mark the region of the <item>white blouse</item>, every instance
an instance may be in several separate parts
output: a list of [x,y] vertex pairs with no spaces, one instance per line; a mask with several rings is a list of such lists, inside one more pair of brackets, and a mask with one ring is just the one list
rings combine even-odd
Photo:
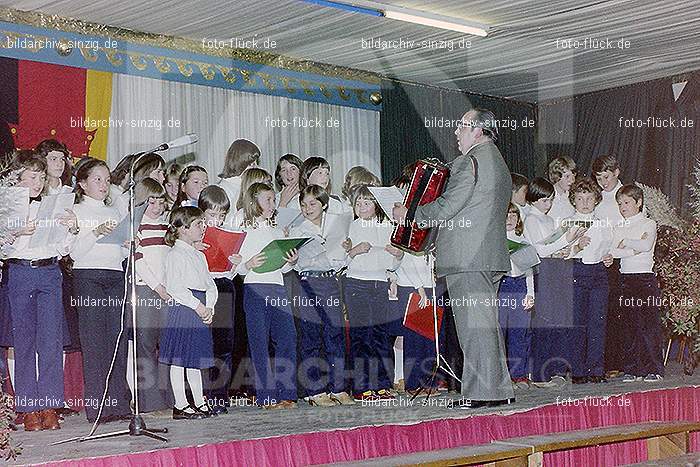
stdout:
[[[24,235],[16,237],[13,243],[9,243],[3,246],[2,251],[3,257],[21,259],[32,260],[45,259],[66,256],[74,242],[76,236],[68,233],[67,228],[61,228],[63,237],[60,241],[52,245],[42,245],[30,247],[32,236],[28,235]],[[28,219],[36,219],[41,202],[34,201],[29,204],[29,210]]]
[[73,269],[101,269],[123,271],[122,262],[128,255],[128,249],[121,245],[102,243],[97,243],[98,237],[92,232],[95,228],[109,220],[118,223],[121,217],[116,207],[106,205],[102,202],[84,195],[81,202],[74,205],[73,210],[76,215],[80,231],[70,250],[70,255],[74,262]]
[[528,242],[535,247],[540,258],[544,258],[549,257],[556,252],[567,246],[571,242],[567,242],[566,235],[562,235],[559,239],[552,243],[546,244],[543,241],[558,229],[556,220],[548,215],[543,213],[537,207],[532,207],[527,217],[524,222],[524,235]]
[[291,270],[293,268],[288,262],[279,270],[263,273],[258,273],[252,270],[246,269],[245,263],[263,250],[271,241],[284,238],[284,232],[281,228],[271,226],[266,224],[256,228],[246,227],[242,229],[247,233],[240,251],[242,258],[241,262],[237,269],[238,274],[245,275],[244,284],[250,284],[254,283],[263,284],[271,284],[284,285],[283,274]]
[[372,246],[367,253],[357,255],[350,259],[346,275],[350,278],[365,280],[387,281],[387,270],[394,269],[398,266],[398,260],[384,249],[389,244],[393,226],[390,222],[385,221],[380,223],[375,219],[365,220],[358,218],[350,224],[349,235],[353,248],[366,241]]
[[574,220],[588,220],[593,221],[593,224],[583,235],[590,238],[590,244],[574,255],[572,251],[567,259],[571,259],[576,258],[581,259],[583,264],[596,264],[601,262],[604,255],[608,253],[611,247],[612,243],[613,234],[611,226],[605,221],[598,219],[593,213],[588,214],[577,213],[569,219]]
[[[623,225],[614,229],[611,254],[616,258],[621,258],[620,265],[620,272],[624,274],[652,273],[654,264],[654,252],[657,235],[657,226],[655,221],[649,218],[642,212],[625,220]],[[622,249],[617,248],[621,240],[625,241]],[[642,239],[645,233],[647,238]]]
[[569,199],[569,192],[560,192],[555,190],[555,194],[550,211],[546,214],[553,218],[557,223],[557,225],[561,225],[561,221],[574,215],[576,211]]
[[168,293],[180,304],[195,310],[201,302],[192,294],[191,290],[205,291],[206,296],[204,306],[213,309],[218,299],[218,293],[215,283],[209,273],[205,256],[191,245],[178,239],[168,253],[165,260],[165,286]]

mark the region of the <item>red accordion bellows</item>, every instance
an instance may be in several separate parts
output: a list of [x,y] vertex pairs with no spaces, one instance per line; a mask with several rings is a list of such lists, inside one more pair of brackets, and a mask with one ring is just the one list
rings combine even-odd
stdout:
[[449,169],[439,161],[434,159],[418,161],[408,190],[404,199],[404,204],[408,209],[405,222],[396,226],[391,237],[391,243],[397,247],[415,253],[422,253],[429,249],[434,242],[437,232],[437,228],[419,229],[414,220],[417,207],[431,202],[437,199],[443,192],[449,176]]

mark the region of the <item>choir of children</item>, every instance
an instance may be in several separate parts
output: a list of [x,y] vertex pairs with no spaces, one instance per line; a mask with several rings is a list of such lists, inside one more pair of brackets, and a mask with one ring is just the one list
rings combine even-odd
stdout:
[[[2,323],[11,323],[11,331],[0,333],[2,345],[14,345],[16,410],[23,413],[27,431],[60,428],[55,409],[64,407],[61,356],[66,325],[60,258],[69,255],[74,262],[74,302],[77,308],[85,381],[85,407],[88,420],[106,422],[128,418],[131,411],[127,374],[126,339],[119,336],[125,323],[125,269],[129,245],[104,240],[128,212],[128,185],[135,183],[135,207],[145,207],[135,243],[136,287],[138,302],[138,398],[141,411],[171,410],[174,419],[199,419],[225,412],[234,372],[234,342],[242,336],[234,324],[236,314],[243,312],[257,405],[270,409],[295,408],[299,395],[311,405],[322,407],[393,398],[393,340],[403,335],[405,388],[410,391],[426,390],[436,355],[433,341],[403,326],[404,312],[413,293],[423,305],[431,298],[434,284],[426,258],[402,251],[389,243],[393,226],[368,187],[380,185],[379,179],[364,167],[353,167],[346,175],[341,198],[332,193],[329,161],[316,155],[303,161],[293,153],[280,157],[273,176],[258,166],[261,151],[253,142],[241,138],[229,147],[219,185],[211,185],[203,166],[165,166],[159,154],[149,154],[137,161],[127,156],[111,174],[105,162],[87,157],[77,165],[71,190],[68,149],[53,139],[33,150],[16,152],[13,167],[29,201],[29,219],[9,237],[3,239]],[[619,311],[627,324],[621,335],[623,381],[662,380],[658,286],[652,267],[657,225],[644,214],[642,190],[619,182],[619,163],[606,155],[594,161],[592,178],[575,179],[576,163],[564,156],[549,164],[549,180],[512,174],[512,202],[503,225],[515,250],[530,243],[540,262],[524,268],[511,261],[511,270],[501,279],[499,317],[506,340],[509,371],[516,387],[557,385],[570,373],[572,383],[605,382],[606,319]],[[41,196],[75,191],[75,206],[59,218],[65,234],[47,247],[30,244]],[[231,255],[226,272],[211,272],[203,251],[210,247],[202,242],[207,227],[246,232],[240,253]],[[268,267],[274,253],[265,245],[288,237],[308,239],[305,244],[286,253],[277,267]],[[278,226],[276,215],[279,209],[300,210],[299,222]],[[615,265],[620,268],[619,284],[608,286]],[[410,180],[411,165],[399,184],[402,189]],[[235,300],[237,287],[243,295],[242,306]],[[349,347],[344,331],[349,323]],[[105,392],[109,403],[99,404]]]

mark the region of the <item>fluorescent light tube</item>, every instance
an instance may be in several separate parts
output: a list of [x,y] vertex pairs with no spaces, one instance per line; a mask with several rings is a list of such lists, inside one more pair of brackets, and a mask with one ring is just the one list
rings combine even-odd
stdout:
[[487,36],[488,30],[487,26],[477,23],[457,19],[440,15],[437,15],[422,11],[386,6],[385,5],[384,16],[388,18],[438,28],[456,31],[483,37]]

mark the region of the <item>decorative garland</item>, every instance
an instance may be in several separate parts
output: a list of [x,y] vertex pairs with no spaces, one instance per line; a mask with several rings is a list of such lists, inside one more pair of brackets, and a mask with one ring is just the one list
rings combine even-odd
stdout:
[[[10,436],[12,429],[12,423],[15,417],[13,400],[11,396],[2,391],[4,375],[0,374],[0,459],[8,460],[13,459],[21,452],[20,448],[13,445]],[[1,179],[0,177],[0,218],[6,219],[9,212],[10,201],[7,191],[3,188],[12,187],[17,181],[19,175],[15,172],[7,173],[7,164],[0,168]],[[4,223],[0,223],[0,241],[5,237],[10,235],[9,227]],[[4,358],[1,354],[0,358]]]

